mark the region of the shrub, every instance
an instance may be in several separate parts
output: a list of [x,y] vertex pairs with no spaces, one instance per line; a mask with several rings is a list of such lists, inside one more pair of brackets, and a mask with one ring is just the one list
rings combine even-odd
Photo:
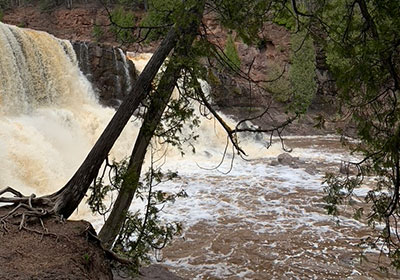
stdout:
[[300,114],[305,113],[311,104],[317,90],[315,58],[315,52],[312,39],[306,36],[305,32],[300,32],[291,35],[291,55],[290,59],[291,63],[288,71],[282,66],[276,64],[272,64],[269,69],[268,78],[271,82],[266,83],[265,88],[272,94],[274,99],[279,102],[286,103],[288,111]]
[[95,24],[93,28],[92,33],[96,41],[100,41],[102,38],[104,34],[104,31],[101,26]]
[[122,43],[129,42],[133,42],[132,29],[130,28],[134,27],[135,17],[133,13],[129,11],[127,11],[121,7],[118,7],[113,10],[111,14],[111,17],[113,24],[110,29],[115,35],[117,40]]
[[227,63],[231,68],[235,69],[239,69],[240,67],[241,62],[238,53],[237,49],[232,36],[230,35],[228,35],[227,41],[225,47],[224,52],[227,59],[228,60]]
[[300,32],[298,33],[292,34],[291,39],[292,52],[291,59],[291,66],[289,70],[289,79],[293,92],[291,103],[289,106],[290,110],[297,113],[305,113],[305,112],[311,104],[317,90],[316,75],[316,65],[315,67],[316,60],[314,47],[312,39],[305,34],[305,32]]

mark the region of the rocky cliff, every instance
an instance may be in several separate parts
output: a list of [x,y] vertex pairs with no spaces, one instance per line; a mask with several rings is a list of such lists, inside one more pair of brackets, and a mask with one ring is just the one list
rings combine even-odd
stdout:
[[72,7],[66,6],[64,1],[55,1],[47,4],[47,9],[43,5],[44,1],[30,1],[28,2],[20,1],[20,5],[15,5],[4,11],[3,22],[23,27],[45,31],[59,38],[70,40],[72,43],[78,59],[80,68],[92,84],[101,102],[105,105],[116,107],[129,91],[136,78],[137,74],[133,63],[125,57],[124,50],[114,46],[118,45],[111,33],[104,32],[101,39],[96,37],[93,32],[96,25],[106,25],[109,23],[107,11],[102,6],[100,1],[86,0],[75,0]]
[[[73,1],[73,6],[68,8],[63,1],[55,1],[50,9],[41,9],[38,1],[33,0],[5,11],[3,21],[12,24],[46,31],[60,38],[68,39],[74,42],[74,48],[77,54],[82,70],[93,84],[103,103],[107,105],[117,106],[137,75],[130,62],[125,60],[120,49],[112,47],[120,45],[114,36],[109,30],[109,14],[98,0],[81,0]],[[214,72],[210,81],[214,103],[220,110],[237,118],[246,118],[263,111],[264,107],[270,107],[270,115],[254,121],[258,126],[271,126],[286,120],[285,104],[277,102],[268,93],[257,90],[257,87],[249,86],[249,80],[236,77],[232,78],[229,73],[219,72]],[[261,81],[258,85],[265,86],[262,81],[267,81],[276,75],[276,69],[285,69],[286,74],[291,65],[290,58],[291,49],[289,32],[283,27],[272,24],[266,24],[261,35],[264,39],[258,46],[249,46],[240,41],[236,40],[235,45],[241,60],[241,68],[254,81]],[[299,122],[289,129],[289,133],[304,134],[326,133],[313,128],[315,117],[320,114],[334,112],[334,107],[325,101],[334,90],[334,84],[325,63],[324,54],[317,45],[317,68],[316,73],[318,86],[318,90],[308,114]],[[212,15],[208,14],[204,20],[209,28],[209,38],[223,49],[227,40],[228,32],[220,26]],[[128,45],[120,46],[126,50],[137,52],[151,52],[155,49],[155,45]],[[337,124],[327,124],[329,132],[333,132]],[[101,26],[101,35],[95,33],[95,28]],[[142,12],[135,10],[135,16],[140,18]]]
[[92,42],[74,41],[72,43],[78,59],[80,68],[81,70],[92,84],[99,97],[99,100],[105,105],[117,107],[124,98],[130,91],[134,82],[135,82],[137,75],[134,64],[126,58],[124,51],[122,49],[102,44]]

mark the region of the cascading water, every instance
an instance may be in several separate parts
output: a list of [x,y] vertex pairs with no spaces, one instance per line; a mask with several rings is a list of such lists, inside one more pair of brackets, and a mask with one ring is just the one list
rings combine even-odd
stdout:
[[[201,169],[197,166],[214,167],[222,157],[226,141],[226,135],[214,120],[203,120],[198,131],[200,137],[196,144],[197,155],[188,154],[184,159],[176,152],[169,153],[169,159],[164,167],[179,171],[181,179],[157,186],[163,191],[170,192],[186,187],[189,198],[177,200],[175,204],[166,206],[163,210],[163,218],[172,222],[177,220],[183,222],[185,229],[185,238],[176,240],[170,249],[166,248],[164,263],[190,279],[287,279],[296,278],[335,279],[388,278],[393,275],[383,274],[367,265],[359,265],[356,260],[358,253],[357,241],[368,233],[365,225],[349,217],[342,220],[342,227],[337,227],[336,223],[322,211],[321,173],[346,157],[346,151],[335,147],[335,138],[309,138],[291,139],[293,147],[301,147],[296,154],[302,158],[298,166],[270,165],[272,159],[282,151],[275,146],[267,151],[260,143],[242,141],[246,151],[257,158],[248,162],[236,160],[235,167],[227,177],[216,170]],[[75,55],[69,42],[57,39],[48,34],[7,25],[0,22],[0,187],[11,186],[26,194],[35,193],[40,195],[52,192],[63,186],[78,167],[115,111],[99,105],[88,82],[78,69]],[[130,154],[138,126],[137,122],[130,122],[113,149],[111,156],[120,159]],[[84,211],[81,215],[99,225],[99,219],[93,217]],[[148,59],[147,55],[143,59],[133,58],[137,67]],[[370,254],[376,260],[380,255],[373,250]],[[228,159],[223,170],[229,169],[230,163]],[[305,169],[305,165],[311,165],[311,172]]]
[[79,45],[79,54],[80,70],[88,76],[89,76],[93,75],[90,73],[89,54],[89,50],[88,45],[86,42],[81,42]]
[[[100,106],[95,97],[90,84],[80,71],[77,65],[77,60],[70,42],[58,39],[46,33],[16,27],[0,23],[0,144],[2,148],[0,152],[0,186],[11,186],[20,190],[25,193],[45,194],[56,190],[64,185],[80,164],[113,114],[115,110]],[[121,158],[131,149],[135,135],[134,124],[130,124],[126,133],[131,137],[121,137],[113,151],[112,157]]]
[[[0,100],[0,144],[2,148],[0,152],[0,186],[10,186],[18,189],[27,194],[34,193],[38,195],[50,193],[63,186],[79,166],[115,111],[102,106],[97,102],[90,84],[78,68],[77,59],[70,42],[58,39],[46,33],[16,27],[0,23],[0,73],[1,77]],[[191,162],[195,161],[204,167],[211,160],[210,155],[216,152],[215,162],[218,162],[223,151],[226,140],[224,133],[216,123],[208,120],[202,122],[199,133],[201,137],[197,142],[198,153],[196,157],[186,157]],[[129,155],[136,137],[138,122],[130,122],[112,150],[111,158],[121,159]],[[172,162],[182,160],[179,151],[169,150]],[[137,65],[143,64],[149,59],[149,55],[136,61]]]
[[122,59],[123,65],[122,65],[125,76],[126,89],[125,89],[128,94],[131,91],[132,87],[132,80],[131,76],[129,72],[129,68],[128,64],[127,59],[122,49],[118,48],[119,55],[120,55]]

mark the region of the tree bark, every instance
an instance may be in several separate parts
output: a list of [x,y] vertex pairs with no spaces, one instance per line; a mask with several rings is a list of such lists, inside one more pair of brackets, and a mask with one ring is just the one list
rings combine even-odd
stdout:
[[165,72],[158,88],[159,95],[152,101],[148,111],[146,114],[133,149],[129,163],[129,166],[117,198],[114,204],[111,212],[100,232],[99,237],[107,248],[111,248],[112,245],[119,232],[138,186],[142,166],[149,144],[157,126],[159,123],[166,106],[171,95],[176,81],[178,77],[175,75],[176,71],[171,71],[172,67],[168,67],[166,72]]
[[111,248],[120,231],[139,184],[140,175],[147,149],[158,125],[161,121],[162,116],[171,97],[175,86],[184,66],[180,63],[180,58],[185,57],[189,55],[191,46],[196,36],[201,17],[204,7],[202,7],[197,18],[191,24],[191,29],[189,33],[185,34],[178,43],[173,55],[157,87],[157,94],[152,100],[149,109],[145,115],[144,120],[136,140],[129,163],[128,169],[117,198],[110,214],[100,232],[99,237],[107,249]]
[[205,0],[194,2],[194,6],[187,9],[182,10],[182,19],[179,24],[172,27],[152,57],[139,77],[130,93],[124,100],[111,120],[89,153],[84,161],[76,172],[64,187],[55,193],[43,198],[49,198],[54,201],[54,206],[52,212],[65,218],[68,218],[78,206],[85,195],[91,183],[96,179],[98,172],[112,147],[135,110],[137,109],[140,103],[147,95],[150,90],[151,84],[160,67],[171,51],[177,44],[179,37],[192,32],[193,23],[200,19],[204,10]]
[[145,98],[149,91],[153,80],[160,67],[170,52],[175,46],[177,42],[179,29],[172,27],[165,38],[148,63],[136,82],[130,94],[126,97],[113,117],[89,153],[84,161],[74,175],[64,187],[55,193],[48,196],[50,198],[55,200],[55,204],[53,210],[55,214],[62,215],[64,219],[69,217],[77,207],[86,193],[90,185],[95,179],[102,164],[107,157],[109,152],[133,113],[138,107],[141,101]]

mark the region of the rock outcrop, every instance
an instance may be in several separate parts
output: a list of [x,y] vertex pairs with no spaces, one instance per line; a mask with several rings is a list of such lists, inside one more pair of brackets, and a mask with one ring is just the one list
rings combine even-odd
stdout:
[[100,100],[104,105],[117,107],[124,98],[130,91],[137,77],[136,69],[132,61],[127,59],[122,49],[91,42],[76,41],[72,43],[79,62],[79,66],[81,70],[92,84]]
[[[124,61],[120,59],[119,50],[105,47],[109,45],[119,45],[114,34],[110,32],[109,23],[109,15],[99,1],[93,0],[84,0],[74,1],[72,7],[68,8],[59,0],[52,8],[47,10],[40,9],[39,0],[33,0],[4,12],[3,22],[49,32],[57,37],[74,41],[76,50],[82,70],[94,85],[102,103],[106,105],[117,106],[123,97],[126,90]],[[287,120],[285,103],[275,102],[270,93],[258,91],[256,86],[249,86],[249,80],[239,78],[223,72],[213,72],[211,77],[208,81],[211,86],[214,105],[223,112],[237,119],[252,118],[263,113],[266,107],[270,112],[259,119],[254,119],[253,123],[260,127],[273,127]],[[261,35],[262,39],[257,46],[249,46],[237,39],[235,43],[241,62],[241,69],[250,75],[251,80],[258,81],[261,86],[266,85],[265,81],[275,78],[284,70],[287,75],[290,65],[290,55],[291,49],[290,34],[284,27],[273,24],[266,24]],[[307,113],[300,121],[286,129],[284,133],[303,135],[333,133],[338,126],[346,129],[347,123],[341,124],[325,122],[326,131],[314,128],[315,120],[321,115],[333,115],[335,108],[330,101],[335,100],[331,95],[335,93],[334,83],[325,62],[325,57],[320,46],[316,46],[317,52],[316,58],[318,91]],[[210,40],[224,49],[229,32],[220,25],[210,12],[204,20],[210,31],[208,35]],[[139,52],[153,52],[157,43],[147,45],[123,45],[124,50]],[[138,22],[143,15],[143,11],[133,11]],[[96,28],[100,28],[102,32],[95,32]],[[100,44],[86,42],[102,42]],[[230,34],[235,39],[235,33]]]

